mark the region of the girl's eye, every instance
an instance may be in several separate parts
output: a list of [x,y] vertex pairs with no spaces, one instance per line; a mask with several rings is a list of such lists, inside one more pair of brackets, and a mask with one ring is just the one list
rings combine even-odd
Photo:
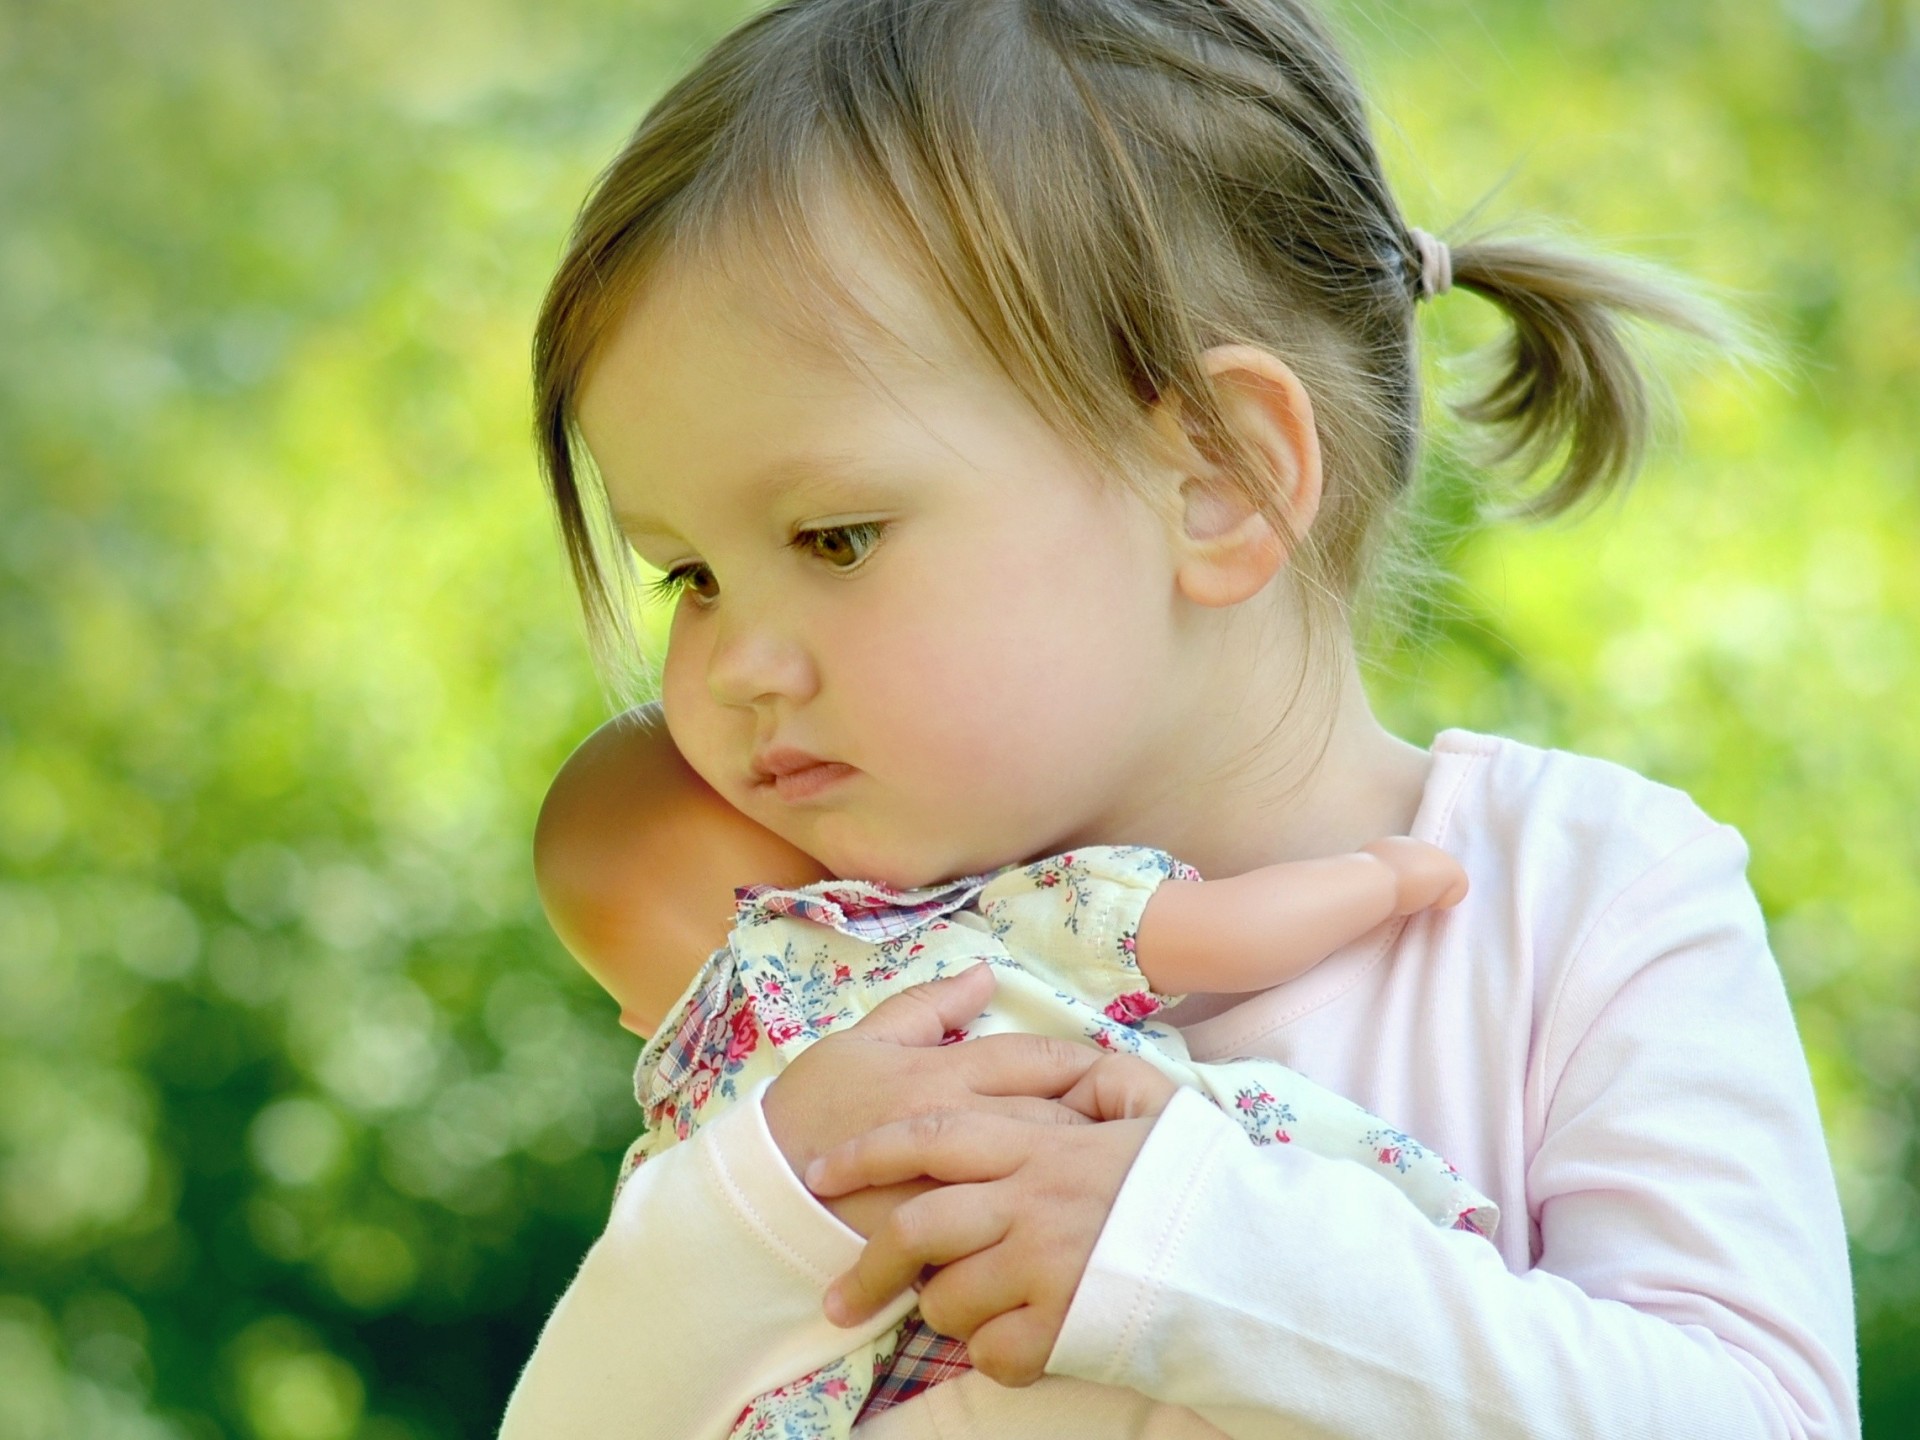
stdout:
[[882,522],[861,522],[853,524],[799,531],[791,543],[792,548],[820,559],[836,570],[849,571],[860,565],[878,544],[885,527]]
[[[789,543],[792,549],[819,559],[836,571],[847,572],[858,568],[875,549],[886,527],[884,522],[863,522],[799,531]],[[709,566],[699,562],[688,562],[672,567],[646,587],[650,599],[657,601],[677,601],[684,593],[702,604],[709,604],[718,598],[721,590]]]
[[677,600],[682,593],[691,593],[700,601],[710,601],[718,596],[719,589],[710,569],[701,563],[686,563],[670,569],[647,587],[649,596],[656,600]]

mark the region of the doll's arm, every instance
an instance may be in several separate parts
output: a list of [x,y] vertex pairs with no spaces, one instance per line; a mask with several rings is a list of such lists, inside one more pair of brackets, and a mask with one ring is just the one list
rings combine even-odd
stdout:
[[593,732],[565,762],[546,796],[535,831],[534,856],[537,885],[549,922],[570,953],[621,1005],[621,1024],[639,1034],[651,1034],[713,948],[723,941],[733,922],[735,887],[755,882],[794,887],[830,877],[816,862],[731,806],[689,767],[671,740],[656,703],[625,712]]
[[1467,876],[1456,860],[1437,847],[1404,836],[1374,841],[1349,855],[1278,864],[1216,881],[1163,881],[1146,905],[1136,935],[1136,958],[1151,987],[1162,994],[1231,993],[1263,989],[1293,978],[1387,919],[1432,907],[1451,907],[1467,894]]

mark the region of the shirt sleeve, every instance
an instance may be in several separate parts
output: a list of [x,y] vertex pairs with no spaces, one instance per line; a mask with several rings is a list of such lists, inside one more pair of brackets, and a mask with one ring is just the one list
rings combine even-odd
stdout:
[[555,1308],[512,1394],[499,1440],[595,1440],[671,1436],[679,1440],[722,1440],[750,1399],[847,1353],[892,1326],[918,1298],[911,1290],[861,1328],[839,1330],[824,1319],[820,1305],[828,1282],[855,1262],[864,1242],[806,1192],[770,1136],[760,1103],[767,1079],[684,1143],[668,1148],[635,1171],[616,1199],[608,1224]]
[[1191,1409],[1237,1440],[1275,1440],[1284,1435],[1480,1437],[1565,1436],[1856,1437],[1859,1429],[1853,1301],[1843,1225],[1804,1053],[1745,871],[1746,850],[1736,831],[1717,826],[1658,863],[1608,907],[1575,956],[1536,1042],[1547,1047],[1550,1087],[1525,1189],[1539,1239],[1535,1268],[1515,1275],[1483,1239],[1430,1226],[1397,1193],[1361,1168],[1288,1147],[1253,1147],[1238,1126],[1192,1091],[1179,1092],[1149,1136],[1104,1228],[1049,1362],[1048,1371],[1128,1387]]

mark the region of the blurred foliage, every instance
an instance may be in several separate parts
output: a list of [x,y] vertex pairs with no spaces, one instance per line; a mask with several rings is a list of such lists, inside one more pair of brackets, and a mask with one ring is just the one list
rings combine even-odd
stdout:
[[[603,713],[527,445],[526,347],[535,303],[588,181],[667,80],[750,6],[706,0],[415,0],[260,6],[233,0],[0,0],[0,757],[0,1433],[10,1436],[414,1440],[488,1434],[540,1321],[603,1218],[615,1159],[636,1123],[626,1084],[635,1046],[543,929],[530,885],[527,836],[547,776]],[[1376,671],[1382,709],[1413,738],[1456,723],[1612,757],[1682,787],[1744,832],[1813,1063],[1855,1248],[1869,1433],[1898,1433],[1920,1395],[1920,981],[1913,963],[1920,864],[1914,397],[1920,382],[1920,8],[1910,0],[1404,0],[1342,5],[1408,213],[1442,233],[1498,183],[1489,215],[1540,215],[1718,286],[1779,342],[1771,367],[1683,357],[1675,388],[1687,425],[1626,502],[1575,526],[1479,528],[1444,417],[1417,524],[1452,578],[1419,594]],[[1450,298],[1428,313],[1438,393],[1459,390],[1458,357],[1496,333],[1478,302]]]

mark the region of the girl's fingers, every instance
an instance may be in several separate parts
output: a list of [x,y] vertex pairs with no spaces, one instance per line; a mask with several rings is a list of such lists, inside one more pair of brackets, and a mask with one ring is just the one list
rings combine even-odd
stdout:
[[966,1341],[987,1321],[1027,1304],[1032,1289],[1031,1278],[1003,1245],[994,1241],[944,1265],[921,1287],[918,1304],[924,1320],[939,1333]]
[[1030,1154],[1037,1137],[1044,1139],[1046,1131],[1027,1123],[975,1111],[938,1111],[876,1127],[825,1152],[807,1166],[803,1178],[809,1189],[826,1199],[867,1187],[890,1184],[922,1176],[950,1184],[987,1181],[1007,1176]]
[[969,1088],[979,1095],[1058,1097],[1070,1090],[1105,1053],[1093,1047],[1057,1037],[1018,1033],[1001,1033],[973,1038],[954,1048],[954,1057]]
[[1078,1125],[1092,1123],[1088,1115],[1059,1101],[1035,1097],[1014,1095],[1005,1097],[979,1096],[969,1108],[985,1113],[1029,1124],[1048,1125]]
[[949,1032],[978,1017],[992,995],[995,985],[991,966],[983,962],[957,974],[912,986],[887,998],[843,1033],[908,1046],[937,1046]]
[[872,1316],[915,1282],[927,1265],[943,1265],[997,1244],[1007,1234],[1011,1221],[993,1206],[983,1203],[979,1187],[959,1186],[932,1191],[899,1205],[870,1239],[852,1268],[833,1280],[822,1305],[827,1318],[838,1326],[854,1325]]
[[1081,1078],[1059,1101],[1061,1106],[1072,1109],[1091,1121],[1109,1121],[1159,1115],[1177,1091],[1179,1084],[1150,1063],[1136,1056],[1103,1053]]
[[1021,1387],[1034,1383],[1043,1373],[1065,1317],[1038,1306],[1027,1305],[999,1315],[982,1323],[967,1340],[969,1358],[976,1369],[1002,1386]]

